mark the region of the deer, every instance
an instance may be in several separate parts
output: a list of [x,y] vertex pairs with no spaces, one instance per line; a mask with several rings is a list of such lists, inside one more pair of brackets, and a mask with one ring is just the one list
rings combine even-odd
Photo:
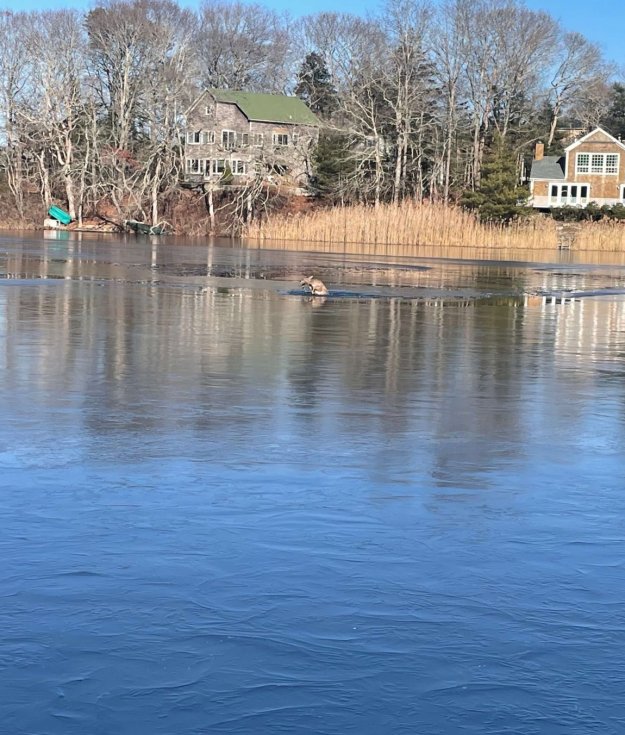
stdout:
[[310,291],[311,295],[316,296],[327,296],[329,292],[327,288],[323,282],[318,278],[311,275],[308,277],[301,280],[300,286],[307,287]]

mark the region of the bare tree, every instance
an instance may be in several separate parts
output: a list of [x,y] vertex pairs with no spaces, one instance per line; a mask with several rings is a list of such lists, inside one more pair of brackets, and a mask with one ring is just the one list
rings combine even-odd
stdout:
[[143,172],[140,189],[149,193],[151,224],[156,225],[159,221],[159,201],[170,194],[177,188],[182,168],[181,142],[183,135],[184,111],[189,107],[194,91],[188,80],[193,62],[193,40],[194,24],[192,14],[173,5],[168,4],[161,7],[159,15],[154,20],[158,25],[157,38],[151,49],[143,94],[143,103],[141,119],[141,130],[143,141],[140,157],[143,165]]
[[557,38],[558,26],[551,16],[544,12],[529,10],[521,5],[508,2],[502,7],[494,10],[494,51],[501,67],[498,87],[494,90],[493,123],[503,141],[510,132],[518,132],[533,109],[538,98],[543,69],[549,64]]
[[391,113],[390,124],[394,141],[394,166],[392,198],[395,203],[405,194],[410,162],[414,165],[417,176],[416,195],[421,199],[424,192],[424,182],[422,162],[424,155],[424,142],[427,124],[431,116],[434,100],[432,80],[432,67],[428,57],[427,43],[429,38],[428,29],[432,15],[429,7],[416,0],[388,0],[382,17],[383,25],[391,48],[388,61],[384,66],[385,74],[381,89],[383,98]]
[[84,86],[85,72],[85,43],[80,17],[76,12],[63,10],[31,14],[26,43],[32,60],[30,81],[33,93],[21,105],[18,113],[23,133],[38,163],[44,202],[48,207],[57,176],[66,198],[70,215],[74,218],[81,207],[80,174],[84,164],[81,158],[84,121],[84,108],[87,98]]
[[598,46],[589,42],[583,35],[575,32],[565,32],[560,36],[556,51],[556,56],[553,66],[548,86],[549,90],[548,97],[551,116],[547,145],[551,146],[555,137],[558,122],[565,106],[577,97],[581,96],[590,85],[606,81],[610,73],[609,69],[604,63],[602,55]]
[[454,142],[457,136],[460,117],[460,108],[464,100],[463,91],[464,46],[466,42],[461,31],[461,17],[458,6],[458,0],[450,0],[441,6],[435,17],[431,31],[432,35],[431,45],[433,57],[433,68],[436,82],[442,92],[443,118],[441,122],[443,143],[441,152],[442,158],[441,166],[443,191],[442,195],[445,202],[449,201],[452,182],[452,164],[454,149]]
[[556,26],[552,18],[543,12],[530,11],[515,0],[458,0],[456,7],[459,14],[458,28],[463,40],[464,65],[468,104],[472,120],[473,138],[470,185],[476,185],[479,181],[484,150],[493,127],[504,140],[509,133],[512,120],[518,122],[531,106],[528,102],[536,95],[542,69],[547,62],[554,43]]
[[582,127],[588,130],[600,125],[602,119],[605,115],[606,110],[609,108],[612,89],[602,74],[599,78],[590,79],[585,87],[575,99],[570,102],[566,109],[567,113],[581,124]]
[[246,4],[237,0],[231,3],[224,0],[206,1],[200,6],[195,42],[200,69],[201,81],[204,86],[262,92],[284,92],[289,81],[290,67],[290,35],[286,18],[260,4]]
[[344,134],[352,156],[349,179],[342,180],[343,189],[358,192],[359,198],[367,200],[371,197],[376,204],[382,200],[388,183],[388,171],[386,167],[388,141],[385,134],[391,112],[383,92],[387,78],[387,63],[391,50],[387,37],[378,20],[364,19],[346,14],[321,13],[303,18],[300,27],[300,44],[310,44],[324,59],[338,92],[338,108],[334,116],[334,129]]
[[28,95],[28,83],[30,68],[30,58],[25,41],[28,24],[28,14],[0,11],[0,119],[2,127],[3,144],[0,148],[0,164],[4,170],[17,212],[19,219],[24,217],[24,188],[27,171],[26,160],[29,154],[21,135],[18,118],[18,109]]
[[89,39],[91,82],[98,96],[110,131],[111,145],[122,151],[127,151],[131,149],[141,102],[141,95],[151,49],[157,41],[158,30],[150,17],[169,3],[165,0],[106,0],[103,4],[90,11],[86,16],[85,23]]
[[[102,119],[99,127],[98,154],[101,176],[108,184],[110,196],[120,217],[130,214],[150,219],[154,225],[159,221],[159,200],[178,184],[181,158],[180,144],[184,109],[188,108],[191,91],[189,80],[194,78],[193,44],[194,20],[191,14],[170,0],[117,0],[90,12],[87,17],[91,56],[91,80],[100,101]],[[149,215],[145,208],[148,201]]]

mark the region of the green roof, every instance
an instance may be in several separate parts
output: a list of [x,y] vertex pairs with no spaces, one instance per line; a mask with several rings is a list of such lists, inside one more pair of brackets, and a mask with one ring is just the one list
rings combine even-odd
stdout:
[[209,89],[209,91],[215,98],[219,102],[236,104],[250,121],[281,123],[318,126],[320,122],[314,114],[300,98],[284,95],[254,93],[238,91]]

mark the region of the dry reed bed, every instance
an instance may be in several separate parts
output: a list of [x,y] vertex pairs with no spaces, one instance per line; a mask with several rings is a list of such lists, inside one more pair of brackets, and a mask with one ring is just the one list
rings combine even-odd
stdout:
[[[563,243],[580,250],[625,251],[625,225],[618,222],[583,223],[572,225],[562,225],[547,217],[535,217],[506,226],[480,223],[475,215],[456,207],[427,203],[404,202],[398,205],[385,204],[378,207],[356,206],[338,207],[291,215],[278,214],[249,224],[244,233],[245,238],[257,241],[298,241],[312,244],[308,249],[331,251],[340,246],[344,252],[362,253],[367,251],[400,255],[421,254],[422,247],[451,248],[478,248],[504,250],[551,250]],[[568,235],[562,237],[563,228]]]

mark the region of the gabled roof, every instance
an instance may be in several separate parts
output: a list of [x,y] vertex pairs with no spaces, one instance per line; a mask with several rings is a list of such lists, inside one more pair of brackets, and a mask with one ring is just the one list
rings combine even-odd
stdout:
[[533,160],[530,175],[530,179],[545,179],[556,180],[565,178],[564,172],[565,158],[562,156],[545,156],[539,160]]
[[318,119],[302,100],[296,97],[284,95],[254,93],[238,91],[209,89],[209,93],[215,98],[217,102],[236,104],[247,118],[252,121],[318,126],[320,124]]
[[566,153],[582,143],[587,142],[592,137],[598,134],[605,136],[607,140],[599,141],[602,142],[610,142],[615,144],[625,150],[625,144],[601,128],[597,127],[588,133],[572,143],[565,149]]

